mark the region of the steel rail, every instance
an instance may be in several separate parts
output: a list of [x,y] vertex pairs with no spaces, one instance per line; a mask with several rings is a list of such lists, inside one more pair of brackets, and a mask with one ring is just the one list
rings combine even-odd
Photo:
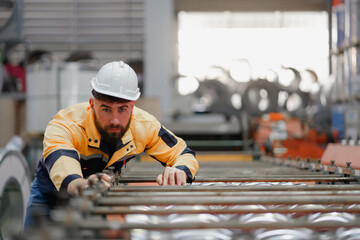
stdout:
[[[93,215],[112,215],[135,214],[158,215],[183,214],[229,214],[272,213],[290,214],[303,215],[314,213],[347,212],[345,213],[360,214],[360,207],[356,207],[352,208],[351,205],[345,205],[336,207],[332,206],[321,207],[319,206],[303,206],[299,205],[294,207],[292,206],[283,207],[265,208],[255,208],[244,205],[239,206],[241,207],[227,208],[211,208],[203,206],[195,208],[181,206],[181,208],[159,209],[133,209],[127,206],[125,207],[118,206],[116,207],[108,207],[98,206],[88,209],[84,210],[88,212]],[[253,205],[256,207],[257,205]]]
[[254,191],[285,191],[283,192],[292,191],[322,191],[326,190],[337,191],[335,190],[342,191],[348,190],[351,191],[356,191],[360,190],[360,184],[331,185],[319,184],[314,185],[268,185],[264,186],[254,185],[241,185],[229,186],[201,186],[197,185],[177,186],[137,186],[117,185],[110,187],[109,190],[111,192],[152,192],[156,191],[167,192],[192,192],[196,191],[207,192],[231,192]]
[[[221,176],[217,177],[213,177],[197,176],[196,178],[196,182],[353,182],[357,180],[355,177],[339,177],[328,175],[324,175],[320,176],[303,176],[299,177],[295,176],[277,176],[259,177],[255,176],[241,177],[227,177]],[[118,178],[120,183],[129,183],[152,182],[156,182],[156,176],[150,177],[138,177],[134,176],[130,177],[123,177]]]
[[110,221],[91,219],[87,219],[80,221],[71,223],[80,229],[95,230],[130,230],[135,229],[158,230],[190,229],[217,229],[221,228],[232,229],[240,229],[247,230],[264,228],[267,229],[278,229],[303,228],[327,230],[332,229],[337,229],[342,227],[347,228],[360,227],[360,221],[344,222],[321,222],[309,223],[305,221],[293,221],[277,223],[272,222],[243,223],[236,221],[224,221],[213,223],[186,222],[176,223],[143,223],[145,224],[138,223],[130,223],[115,221]]
[[[296,170],[300,170],[300,168],[296,168],[295,166],[277,165],[267,162],[253,163],[255,162],[234,162],[231,164],[223,162],[220,164],[212,164],[200,162],[200,166],[199,170],[214,170],[219,168],[229,170],[240,170],[244,169],[251,170],[287,170],[285,169],[291,170],[289,169]],[[163,167],[163,166],[157,163],[153,164],[149,164],[140,163],[136,164],[133,164],[129,166],[127,164],[127,170],[130,170],[137,171],[138,169],[148,171],[160,169],[164,168]]]
[[[268,160],[259,160],[253,161],[255,160],[241,161],[226,161],[226,159],[221,159],[220,157],[218,162],[213,162],[215,161],[208,162],[204,161],[199,163],[201,167],[206,167],[210,166],[211,167],[215,166],[224,167],[244,166],[255,167],[267,165],[270,166],[274,166],[273,162]],[[158,162],[154,160],[150,161],[145,161],[147,162],[141,161],[129,161],[126,165],[132,167],[147,167],[151,166],[158,167],[162,167],[162,165]],[[292,160],[292,161],[297,162],[297,161]],[[278,166],[276,167],[280,167],[282,166]]]
[[232,196],[258,196],[262,197],[267,196],[298,196],[302,195],[311,196],[324,196],[324,197],[337,195],[356,196],[360,196],[360,190],[354,191],[349,191],[342,190],[338,191],[290,191],[285,192],[283,191],[251,191],[219,192],[213,192],[195,191],[184,193],[186,192],[168,192],[164,191],[152,192],[105,192],[104,196],[109,197],[139,197],[162,196],[167,197],[172,196],[178,196],[182,197],[187,196],[225,196],[223,197]]
[[[292,176],[296,175],[301,176],[305,175],[312,176],[324,176],[324,173],[318,172],[311,172],[306,170],[292,171],[287,171],[283,170],[279,171],[258,170],[260,171],[252,170],[228,170],[219,169],[215,170],[211,171],[198,171],[197,176],[210,176],[208,175],[215,176],[219,176],[223,177],[224,175],[232,177],[245,176],[270,176],[274,175],[276,176],[280,175],[285,176]],[[129,171],[122,174],[122,176],[126,177],[137,176],[145,177],[149,177],[153,176],[158,173],[162,171],[161,170],[157,172],[133,171]],[[337,175],[332,175],[332,177],[337,176],[342,176],[339,174],[335,174]]]
[[226,197],[220,196],[205,197],[201,196],[192,196],[160,197],[145,197],[147,198],[141,197],[102,197],[96,200],[97,205],[102,206],[119,206],[142,205],[241,205],[248,204],[246,205],[256,204],[271,205],[282,204],[286,205],[293,204],[360,204],[360,196],[330,196],[326,197],[322,196],[268,196],[264,197],[254,196],[230,196]]
[[[279,166],[272,164],[238,164],[234,163],[236,164],[226,165],[221,164],[215,165],[208,165],[200,164],[199,172],[209,172],[207,171],[213,172],[217,170],[232,171],[241,171],[245,170],[250,171],[276,171],[274,172],[282,171],[286,172],[287,171],[307,171],[309,170],[297,168],[293,166]],[[160,165],[140,164],[134,164],[126,167],[125,172],[130,172],[143,173],[158,171],[163,169],[164,168]]]

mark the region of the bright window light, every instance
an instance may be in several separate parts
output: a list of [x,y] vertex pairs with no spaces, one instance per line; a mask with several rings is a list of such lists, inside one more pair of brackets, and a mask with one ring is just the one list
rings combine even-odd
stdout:
[[[329,75],[329,50],[327,16],[327,12],[270,12],[252,13],[230,12],[213,12],[209,13],[197,12],[179,12],[178,17],[179,26],[178,37],[178,53],[179,57],[178,68],[179,75],[195,77],[201,81],[207,78],[207,74],[210,69],[217,66],[227,70],[234,80],[240,82],[261,78],[267,78],[270,72],[275,74],[285,67],[291,67],[301,71],[305,69],[311,69],[316,73],[320,81],[325,81]],[[239,70],[230,68],[237,65]],[[269,81],[274,80],[274,75]]]
[[198,89],[199,85],[199,84],[198,80],[193,77],[182,77],[178,78],[178,92],[182,95],[186,95],[190,94],[194,92]]

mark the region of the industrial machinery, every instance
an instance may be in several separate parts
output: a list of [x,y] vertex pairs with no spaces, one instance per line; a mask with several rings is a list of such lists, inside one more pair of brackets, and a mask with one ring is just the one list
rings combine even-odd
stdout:
[[[78,197],[74,198],[61,197],[63,203],[51,213],[52,221],[48,222],[38,217],[35,226],[17,239],[52,239],[358,239],[360,235],[360,169],[358,161],[354,163],[343,163],[342,157],[333,153],[342,150],[355,152],[360,151],[360,146],[353,146],[336,144],[331,146],[338,149],[327,150],[324,158],[315,161],[267,156],[263,156],[258,160],[253,160],[252,154],[238,154],[220,153],[208,155],[204,153],[199,154],[200,167],[194,184],[186,186],[156,186],[155,177],[163,170],[160,164],[148,161],[142,156],[139,161],[128,162],[121,175],[116,175],[109,169],[104,171],[112,176],[112,186],[106,190],[100,180],[88,188]],[[101,172],[97,175],[101,180]]]
[[[240,67],[228,69],[220,66],[213,66],[207,75],[202,79],[181,76],[175,81],[178,93],[174,93],[174,112],[172,121],[166,122],[166,126],[183,138],[192,140],[189,145],[197,150],[247,150],[255,143],[262,146],[263,142],[259,143],[254,135],[258,129],[255,125],[264,125],[264,121],[260,120],[265,116],[275,113],[280,113],[296,121],[301,125],[306,124],[319,135],[327,135],[332,139],[331,124],[330,95],[318,81],[318,75],[310,69],[297,70],[295,67],[283,66],[277,71],[273,71],[271,77],[251,79],[251,74],[241,72],[238,76],[232,74],[236,69],[239,73]],[[197,86],[193,89],[185,89],[186,84]],[[305,145],[309,139],[304,139]],[[327,138],[325,143],[329,142]]]

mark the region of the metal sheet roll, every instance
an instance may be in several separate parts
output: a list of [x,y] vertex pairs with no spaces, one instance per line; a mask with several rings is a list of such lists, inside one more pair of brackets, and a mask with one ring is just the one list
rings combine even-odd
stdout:
[[19,234],[22,230],[26,207],[29,196],[31,180],[26,160],[20,152],[6,149],[0,149],[0,227],[1,233],[0,239],[7,239],[14,234]]
[[279,88],[274,84],[265,80],[260,80],[249,82],[249,83],[244,93],[242,99],[243,105],[247,112],[253,116],[261,116],[263,113],[276,112],[278,107],[278,98]]

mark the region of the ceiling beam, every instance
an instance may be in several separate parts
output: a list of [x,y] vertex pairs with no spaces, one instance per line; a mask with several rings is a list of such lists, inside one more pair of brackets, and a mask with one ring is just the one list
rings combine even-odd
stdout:
[[175,4],[175,12],[184,11],[225,11],[250,12],[273,11],[326,11],[331,1],[332,0],[220,0],[174,0]]

